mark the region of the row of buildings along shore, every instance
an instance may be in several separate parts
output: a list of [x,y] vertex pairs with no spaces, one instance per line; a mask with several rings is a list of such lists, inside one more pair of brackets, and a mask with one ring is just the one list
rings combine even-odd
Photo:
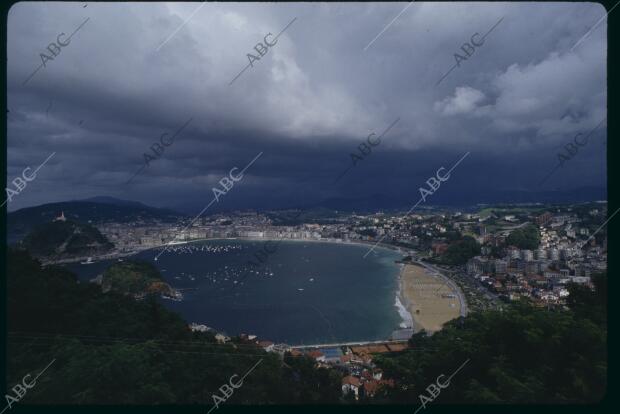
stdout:
[[[455,242],[454,235],[469,236],[480,244],[480,254],[461,266],[446,266],[457,279],[469,278],[492,294],[505,300],[527,297],[545,303],[561,303],[568,293],[565,287],[568,282],[590,284],[592,275],[607,270],[607,238],[604,231],[596,231],[607,214],[607,203],[591,203],[586,205],[565,206],[506,214],[493,211],[489,214],[477,213],[428,211],[416,214],[388,213],[356,214],[340,213],[326,220],[318,220],[290,225],[275,225],[273,217],[283,212],[238,212],[212,215],[195,221],[181,220],[177,223],[145,222],[97,224],[98,229],[114,244],[116,253],[124,254],[165,245],[204,239],[227,238],[303,240],[320,240],[373,243],[380,239],[383,244],[417,252],[418,257],[432,261],[441,258]],[[533,249],[519,248],[508,243],[510,234],[527,226],[535,226],[539,234],[539,244]]]

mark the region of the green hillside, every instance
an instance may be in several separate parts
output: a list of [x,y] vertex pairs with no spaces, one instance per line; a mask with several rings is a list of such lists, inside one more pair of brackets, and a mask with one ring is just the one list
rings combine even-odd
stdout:
[[144,221],[145,222],[175,222],[183,215],[170,210],[151,207],[139,203],[120,200],[97,198],[91,200],[59,202],[24,208],[7,214],[7,230],[10,243],[20,240],[35,227],[50,222],[62,212],[70,220],[79,222],[96,224],[108,222],[116,222],[123,223]]
[[102,288],[104,292],[115,291],[125,294],[129,294],[142,297],[150,293],[171,296],[173,295],[173,290],[168,284],[164,282],[157,268],[150,263],[144,262],[129,261],[114,264],[104,271],[102,279]]
[[114,247],[95,227],[71,221],[55,221],[36,226],[24,239],[21,243],[21,246],[30,252],[33,256],[48,259],[58,259],[96,255],[108,252]]

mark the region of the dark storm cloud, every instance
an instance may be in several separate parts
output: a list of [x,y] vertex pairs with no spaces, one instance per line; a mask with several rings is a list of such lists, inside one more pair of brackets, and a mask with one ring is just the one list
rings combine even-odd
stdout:
[[[10,210],[34,204],[103,195],[137,200],[159,206],[203,208],[212,198],[211,188],[233,167],[243,168],[259,151],[265,153],[221,204],[232,208],[312,205],[327,199],[381,196],[417,200],[417,188],[441,166],[449,166],[467,150],[472,153],[441,192],[482,197],[497,191],[536,191],[541,178],[556,164],[558,147],[579,132],[589,131],[606,116],[606,21],[600,24],[571,53],[570,49],[606,12],[596,3],[519,3],[413,4],[366,50],[362,49],[405,7],[405,3],[319,4],[206,4],[187,22],[200,3],[94,3],[85,8],[76,3],[19,3],[10,10],[8,24],[8,180],[56,153],[29,188],[9,205]],[[544,188],[578,189],[584,186],[605,186],[605,125],[598,133],[599,145],[593,143],[571,161],[571,169],[559,170]],[[350,153],[372,132],[379,134],[398,116],[401,120],[378,147],[335,186],[334,179],[351,163]],[[165,132],[171,134],[191,117],[193,121],[164,153],[129,184],[124,184],[144,162],[144,154]],[[42,62],[39,54],[63,32],[68,34],[87,18],[91,18],[65,48],[24,86],[22,82]],[[473,34],[484,33],[503,16],[503,20],[479,49],[437,86],[435,85]],[[296,22],[278,39],[278,43],[229,87],[230,81],[248,61],[247,54],[269,33],[276,34],[296,16]]]

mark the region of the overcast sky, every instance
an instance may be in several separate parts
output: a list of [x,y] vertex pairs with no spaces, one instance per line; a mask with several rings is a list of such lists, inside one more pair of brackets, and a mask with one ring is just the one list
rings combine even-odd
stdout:
[[[262,153],[219,204],[230,208],[283,207],[316,203],[329,198],[361,198],[379,195],[402,197],[414,203],[420,198],[418,188],[442,166],[448,169],[469,152],[436,194],[452,201],[465,194],[485,200],[497,192],[580,191],[584,187],[606,187],[606,99],[607,20],[603,6],[595,3],[413,3],[405,3],[289,4],[117,3],[18,3],[11,8],[8,19],[8,181],[21,174],[25,166],[35,168],[54,153],[32,182],[7,205],[10,211],[27,206],[97,196],[112,196],[157,206],[201,208],[213,199],[212,187],[235,166],[241,169]],[[541,181],[558,163],[558,152],[579,133],[586,134],[599,125],[585,146],[541,185]],[[349,154],[373,132],[379,135],[398,119],[376,147],[335,184],[336,177],[353,164]],[[191,119],[163,154],[126,183],[144,163],[144,154],[165,133],[173,134]],[[253,46],[272,39],[293,21],[272,46],[231,84],[236,75],[249,64],[248,54],[260,56]],[[468,58],[460,46],[480,38],[497,24]],[[54,58],[46,48],[50,43],[67,42],[67,37],[86,21]],[[458,61],[458,65],[440,83],[436,84]]]

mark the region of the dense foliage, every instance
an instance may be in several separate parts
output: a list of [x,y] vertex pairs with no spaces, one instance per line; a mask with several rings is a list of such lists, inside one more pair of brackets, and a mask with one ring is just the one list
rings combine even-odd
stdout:
[[26,237],[21,244],[25,248],[36,257],[48,257],[79,256],[92,255],[105,252],[111,250],[114,246],[95,227],[70,221],[57,221],[43,224],[36,226]]
[[526,249],[533,250],[537,249],[540,243],[540,235],[538,230],[536,226],[532,225],[529,225],[522,228],[517,229],[510,233],[510,234],[506,239],[506,243],[517,247],[521,249]]
[[265,352],[258,346],[236,340],[234,344],[218,344],[211,333],[192,333],[178,315],[167,310],[153,299],[138,301],[114,292],[103,294],[98,285],[77,283],[75,275],[57,267],[43,268],[25,252],[12,250],[9,254],[8,275],[8,326],[7,385],[20,382],[25,373],[37,373],[54,359],[54,363],[37,381],[37,386],[27,392],[29,403],[100,404],[147,404],[168,403],[213,405],[213,394],[236,373],[235,382],[257,363],[261,361],[230,399],[230,403],[337,403],[340,392],[340,378],[335,372],[313,368],[313,362],[303,357],[289,357],[283,362],[277,355]]
[[422,333],[414,335],[410,341],[414,349],[397,355],[379,358],[377,362],[399,385],[395,390],[385,390],[382,398],[394,402],[421,404],[420,395],[430,395],[424,390],[443,373],[442,382],[463,364],[468,361],[450,382],[450,387],[441,390],[440,403],[458,402],[465,403],[579,403],[600,401],[606,393],[607,377],[606,277],[601,276],[596,279],[597,290],[593,291],[586,287],[573,285],[568,288],[570,292],[569,311],[551,311],[533,307],[527,303],[519,303],[501,312],[496,311],[472,314],[465,318],[448,323],[443,330],[429,337]]
[[457,241],[449,245],[446,251],[440,259],[440,262],[445,264],[456,265],[464,264],[471,258],[479,254],[481,250],[479,243],[473,238],[469,236],[465,236],[462,240]]
[[600,325],[606,325],[607,321],[607,278],[605,274],[598,274],[591,277],[595,287],[594,291],[582,284],[572,284],[568,286],[570,294],[567,300],[567,305],[576,313]]
[[141,261],[129,261],[116,263],[111,266],[104,271],[102,281],[102,286],[104,291],[114,290],[122,293],[133,294],[141,294],[146,293],[151,290],[155,286],[161,286],[160,291],[163,288],[164,293],[170,289],[168,285],[164,283],[162,278],[157,268],[150,263]]

